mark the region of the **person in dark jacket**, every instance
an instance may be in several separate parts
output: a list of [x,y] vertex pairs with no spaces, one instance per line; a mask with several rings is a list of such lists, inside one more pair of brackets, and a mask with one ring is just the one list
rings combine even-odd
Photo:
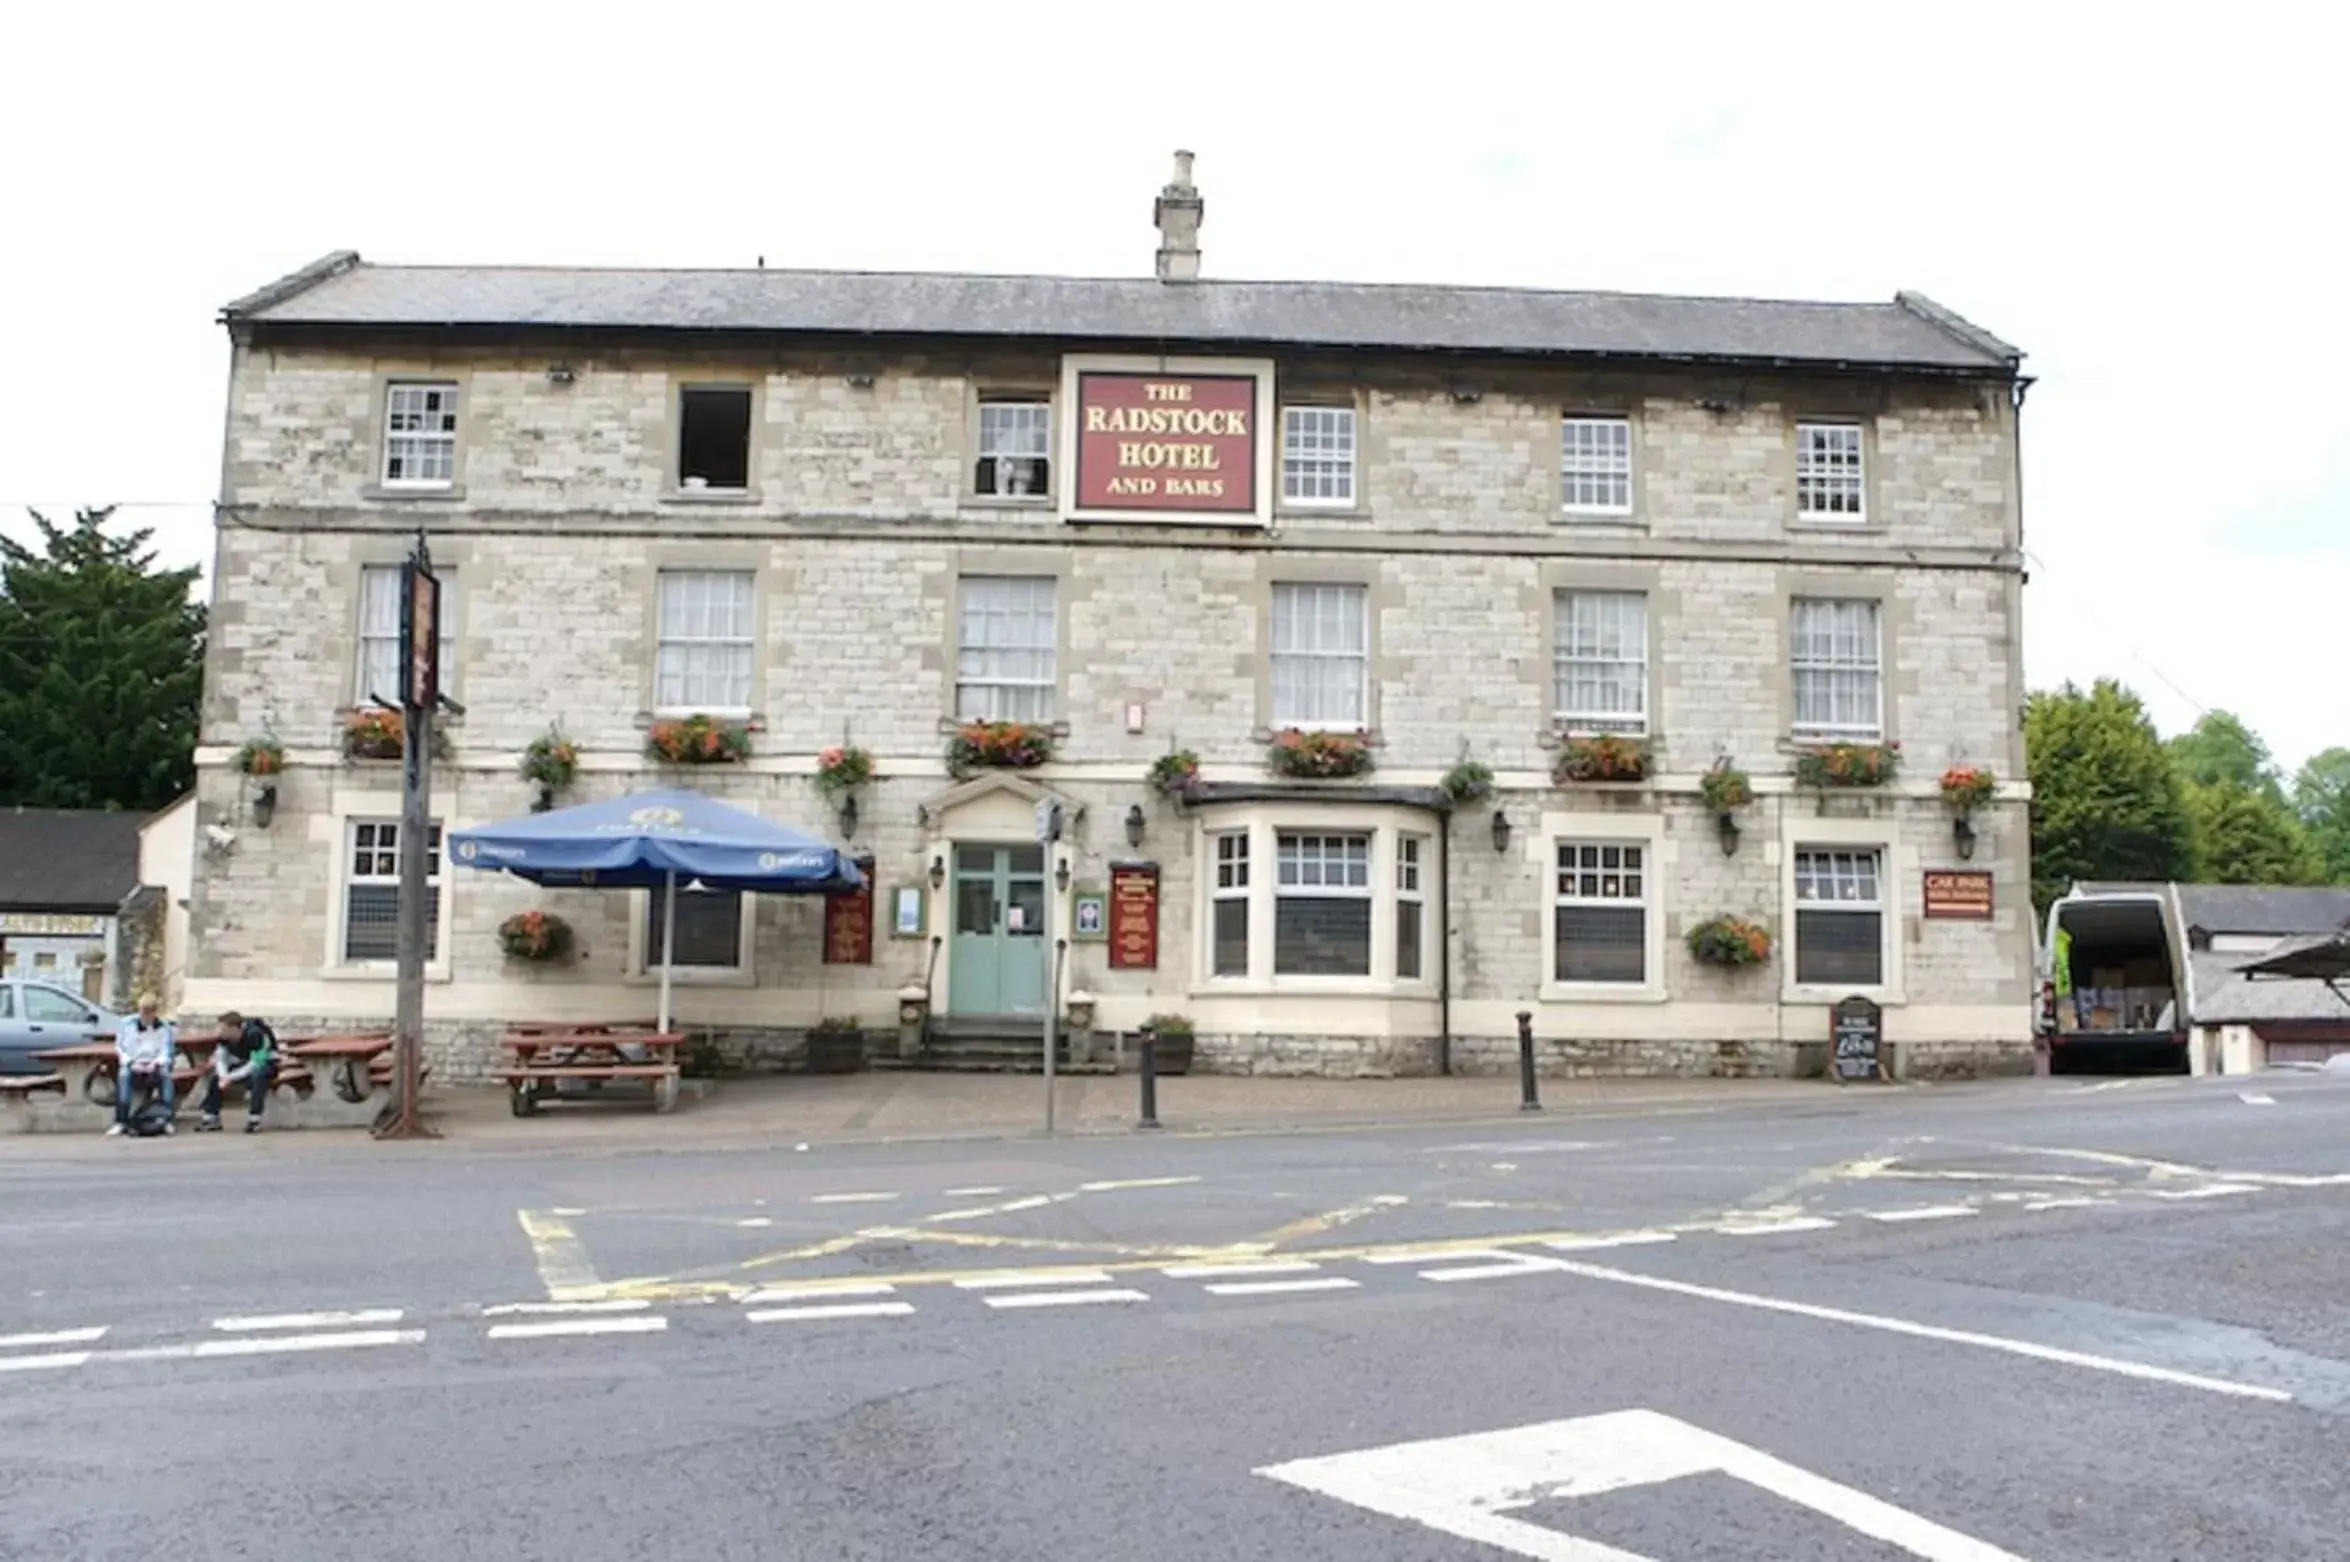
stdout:
[[220,1131],[223,1087],[243,1081],[248,1089],[249,1109],[246,1133],[260,1132],[277,1058],[277,1039],[266,1021],[245,1018],[233,1011],[220,1017],[215,1037],[216,1043],[197,1130],[201,1132]]

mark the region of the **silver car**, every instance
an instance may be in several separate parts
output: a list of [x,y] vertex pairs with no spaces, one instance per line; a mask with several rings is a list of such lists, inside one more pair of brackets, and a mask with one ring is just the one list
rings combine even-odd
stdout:
[[0,1075],[46,1074],[50,1067],[35,1060],[34,1053],[80,1044],[95,1039],[110,1039],[122,1017],[91,1004],[63,988],[39,981],[0,978]]

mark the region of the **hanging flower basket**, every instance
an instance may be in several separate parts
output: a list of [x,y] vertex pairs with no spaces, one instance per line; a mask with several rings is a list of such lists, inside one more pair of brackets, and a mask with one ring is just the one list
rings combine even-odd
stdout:
[[1717,815],[1728,813],[1751,804],[1753,797],[1751,781],[1746,773],[1724,759],[1716,762],[1701,778],[1701,795],[1706,808]]
[[1650,746],[1643,740],[1613,735],[1570,739],[1563,744],[1552,773],[1557,784],[1608,782],[1637,782],[1647,779],[1651,761]]
[[648,734],[647,755],[666,764],[695,765],[742,763],[752,755],[751,729],[745,724],[697,714],[679,720],[655,721]]
[[521,777],[539,789],[532,811],[545,812],[552,808],[555,796],[570,786],[578,770],[578,749],[556,728],[550,727],[547,733],[536,739],[526,749],[518,766]]
[[[347,759],[398,760],[403,757],[405,745],[405,722],[401,712],[374,707],[354,710],[344,716],[340,743]],[[449,752],[445,736],[435,727],[431,741],[432,758],[446,759]]]
[[820,751],[813,780],[816,789],[827,798],[835,798],[867,783],[873,775],[873,763],[869,751],[853,745],[834,745]]
[[1961,764],[1947,768],[1940,780],[1940,788],[1944,799],[1955,814],[1966,816],[1995,797],[1999,783],[1994,773],[1987,769]]
[[1687,943],[1693,958],[1704,964],[1732,968],[1761,964],[1768,959],[1771,945],[1770,934],[1758,924],[1730,915],[1717,915],[1698,924],[1687,934]]
[[1268,765],[1277,775],[1309,779],[1337,779],[1367,775],[1376,767],[1367,733],[1308,731],[1292,728],[1277,733],[1268,749]]
[[1042,723],[1000,722],[969,722],[959,727],[947,744],[946,759],[950,774],[960,778],[982,768],[1020,769],[1033,768],[1048,762],[1053,755],[1053,738],[1049,727]]
[[1495,780],[1493,770],[1480,762],[1464,759],[1453,766],[1440,781],[1440,787],[1454,805],[1459,806],[1482,802],[1492,794]]
[[1900,765],[1900,745],[1895,742],[1880,744],[1832,744],[1807,749],[1797,756],[1796,777],[1803,786],[1819,789],[1877,788],[1893,780]]
[[1188,798],[1199,783],[1199,758],[1193,751],[1181,750],[1159,756],[1151,765],[1147,778],[1150,785],[1162,796],[1179,801]]
[[248,777],[261,778],[275,777],[283,771],[286,762],[284,747],[271,736],[249,740],[238,749],[233,761],[237,770]]
[[554,914],[535,909],[511,915],[499,925],[498,938],[502,950],[509,959],[537,963],[551,962],[564,958],[572,949],[573,937],[569,924]]

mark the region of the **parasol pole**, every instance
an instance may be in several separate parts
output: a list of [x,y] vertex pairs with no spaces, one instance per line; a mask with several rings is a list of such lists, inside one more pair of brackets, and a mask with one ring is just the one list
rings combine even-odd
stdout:
[[676,874],[674,868],[666,870],[664,896],[663,941],[657,1031],[666,1035],[670,1027],[671,1009],[671,987],[674,945],[676,898]]

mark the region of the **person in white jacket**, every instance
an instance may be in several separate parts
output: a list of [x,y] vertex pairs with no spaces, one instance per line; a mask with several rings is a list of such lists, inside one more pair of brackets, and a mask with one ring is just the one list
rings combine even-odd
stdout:
[[159,1017],[157,999],[152,993],[139,995],[136,1015],[122,1020],[115,1035],[118,1060],[115,1122],[106,1131],[111,1137],[125,1134],[128,1129],[136,1075],[151,1072],[158,1081],[159,1096],[166,1113],[165,1134],[174,1132],[168,1118],[174,1107],[176,1034],[173,1024]]

